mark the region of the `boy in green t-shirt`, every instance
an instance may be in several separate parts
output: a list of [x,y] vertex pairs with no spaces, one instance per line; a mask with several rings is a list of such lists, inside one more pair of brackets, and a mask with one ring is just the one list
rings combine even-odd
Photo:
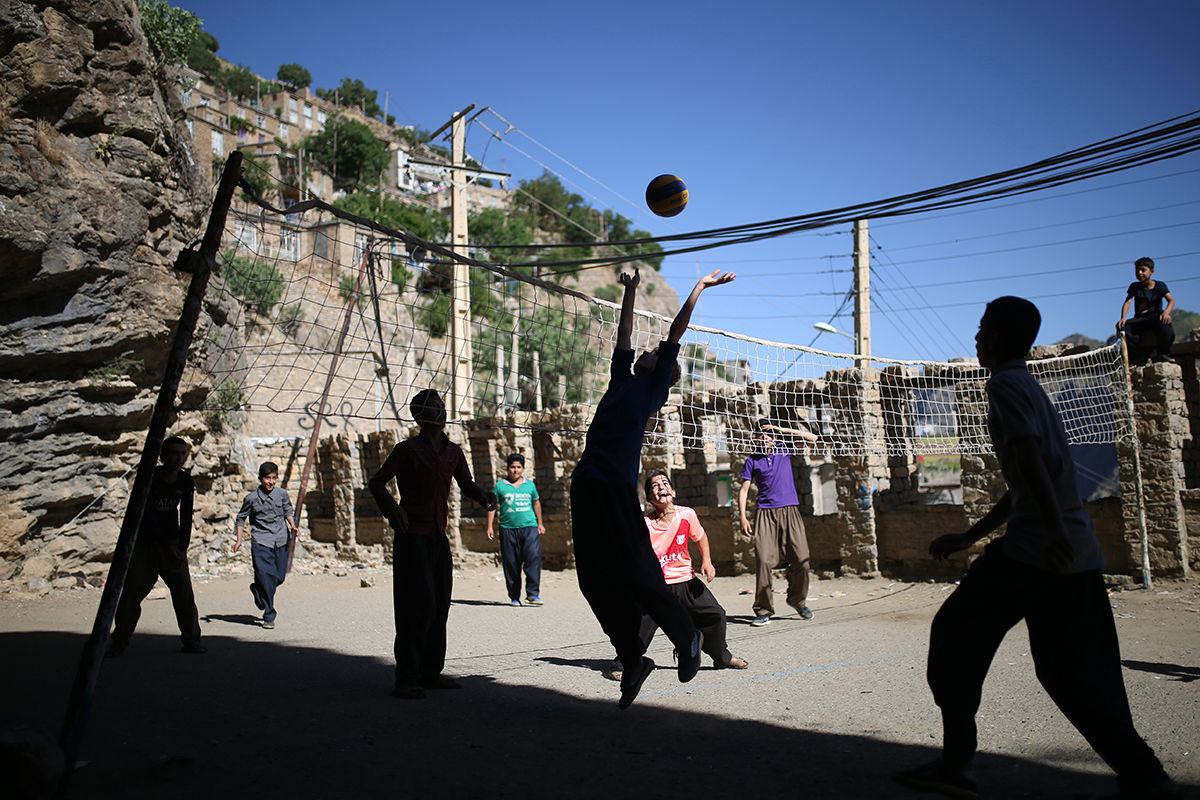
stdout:
[[539,537],[545,532],[538,492],[533,482],[524,478],[525,457],[518,453],[513,453],[506,458],[507,478],[498,481],[495,488],[499,506],[497,511],[487,511],[487,536],[489,540],[496,538],[492,522],[499,513],[500,541],[504,576],[511,605],[520,607],[521,573],[523,567],[526,585],[525,601],[532,605],[543,605],[539,595],[541,557]]

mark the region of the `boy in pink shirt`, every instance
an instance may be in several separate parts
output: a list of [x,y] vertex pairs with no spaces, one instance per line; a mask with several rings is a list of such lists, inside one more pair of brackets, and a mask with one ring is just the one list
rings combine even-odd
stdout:
[[[667,474],[660,469],[649,474],[644,484],[644,493],[653,510],[644,517],[652,548],[659,561],[667,587],[677,598],[703,636],[702,650],[713,659],[714,668],[745,669],[749,663],[732,655],[726,647],[726,612],[694,570],[688,546],[689,540],[696,542],[701,556],[700,574],[710,583],[717,573],[711,561],[709,541],[693,508],[674,505],[675,491]],[[644,648],[648,648],[659,627],[650,616],[643,614],[639,635]],[[611,667],[612,678],[619,680],[622,673],[621,661],[614,660]]]

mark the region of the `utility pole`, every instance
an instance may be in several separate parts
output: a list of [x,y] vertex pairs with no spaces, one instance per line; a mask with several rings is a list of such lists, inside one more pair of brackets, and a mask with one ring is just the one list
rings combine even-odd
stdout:
[[[472,349],[470,322],[469,269],[465,261],[455,260],[452,273],[453,291],[451,311],[451,332],[453,379],[451,406],[453,418],[463,420],[473,416],[473,399],[471,395]],[[454,117],[451,123],[452,150],[451,191],[451,246],[456,254],[465,258],[468,254],[468,227],[465,161],[465,117],[474,107],[473,103]]]
[[854,244],[854,288],[855,352],[860,357],[857,361],[858,368],[866,368],[870,365],[871,345],[869,273],[870,269],[868,222],[866,219],[855,220],[853,228]]

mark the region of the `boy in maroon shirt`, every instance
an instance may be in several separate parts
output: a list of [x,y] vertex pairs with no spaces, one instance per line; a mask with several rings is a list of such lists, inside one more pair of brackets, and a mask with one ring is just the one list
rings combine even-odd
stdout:
[[[422,699],[425,689],[458,689],[462,685],[443,674],[446,646],[446,629],[452,589],[452,561],[449,543],[445,534],[451,478],[457,482],[463,494],[491,511],[496,509],[495,497],[474,482],[463,451],[445,436],[446,410],[443,401],[434,389],[420,391],[410,403],[410,409],[421,430],[418,435],[398,444],[369,483],[369,489],[394,531],[393,588],[396,634],[394,648],[396,663],[393,696],[404,699]],[[395,477],[401,500],[397,503],[386,486]]]

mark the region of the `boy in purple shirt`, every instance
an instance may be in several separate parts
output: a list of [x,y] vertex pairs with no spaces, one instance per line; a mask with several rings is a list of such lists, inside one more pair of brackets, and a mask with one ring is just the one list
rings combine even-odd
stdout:
[[679,657],[678,671],[681,682],[692,680],[700,664],[701,638],[687,613],[667,587],[645,529],[637,487],[644,431],[651,417],[662,407],[677,376],[679,344],[702,290],[734,280],[734,274],[714,272],[700,279],[680,308],[666,338],[656,350],[645,352],[635,361],[631,345],[635,296],[640,277],[636,269],[632,276],[622,272],[619,280],[625,286],[609,385],[597,408],[587,433],[585,449],[573,473],[570,492],[576,571],[580,588],[624,666],[619,707],[623,710],[632,703],[655,663],[643,655],[646,649],[639,636],[643,611],[653,619],[676,646]]
[[[768,625],[774,613],[772,585],[772,570],[780,563],[781,555],[787,564],[787,603],[796,609],[802,620],[812,619],[813,613],[806,605],[810,568],[810,555],[793,476],[791,457],[796,450],[777,441],[774,434],[794,435],[807,442],[816,442],[818,437],[808,430],[785,428],[760,419],[755,439],[760,449],[748,458],[741,474],[742,484],[738,497],[741,533],[748,538],[753,530],[757,564],[753,627]],[[752,528],[747,515],[747,504],[751,482],[758,487],[755,522]]]
[[[403,699],[423,699],[425,689],[458,689],[462,685],[443,674],[446,648],[446,629],[452,589],[452,556],[445,532],[448,514],[447,505],[452,478],[464,494],[492,512],[497,508],[494,496],[475,483],[462,450],[445,436],[446,408],[437,392],[429,388],[416,394],[409,407],[421,430],[418,435],[398,444],[368,484],[373,497],[394,531],[393,572],[395,631],[394,652],[396,663],[393,696]],[[395,477],[400,496],[398,503],[388,490],[388,483]]]

